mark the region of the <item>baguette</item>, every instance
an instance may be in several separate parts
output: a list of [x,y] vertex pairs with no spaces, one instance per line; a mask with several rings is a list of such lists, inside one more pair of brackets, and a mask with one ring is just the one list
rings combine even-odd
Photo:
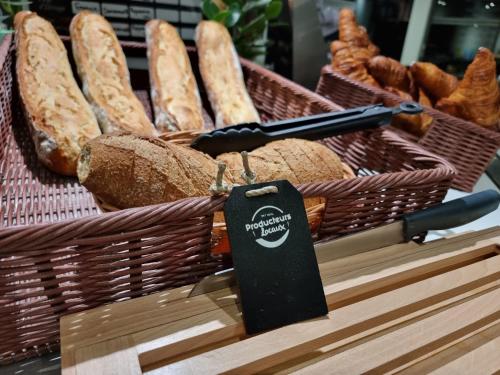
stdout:
[[72,176],[76,175],[76,168],[78,156],[82,147],[87,141],[100,135],[100,131],[96,118],[75,81],[67,55],[66,49],[52,25],[47,21],[36,14],[28,11],[22,11],[16,15],[15,20],[17,58],[16,67],[16,72],[21,100],[26,116],[39,160],[49,169],[60,174]]
[[[158,139],[124,134],[126,135],[104,135],[89,142],[82,151],[78,165],[78,176],[82,184],[106,203],[120,209],[169,202],[190,197],[208,196],[217,171],[217,162],[209,156],[191,148]],[[343,179],[345,168],[336,154],[325,146],[315,142],[293,139],[288,139],[271,143],[249,153],[250,166],[257,176],[258,182],[286,179],[295,184]],[[229,184],[246,184],[241,175],[243,169],[241,156],[237,153],[228,153],[219,156],[218,160],[223,161],[228,165],[223,179]],[[319,197],[306,199],[306,206],[316,205],[324,200]]]
[[141,135],[156,135],[156,131],[149,119],[141,103],[132,90],[125,57],[112,26],[102,16],[86,11],[82,11],[73,18],[70,25],[70,31],[73,53],[79,75],[83,84],[83,91],[91,105],[104,133],[108,133],[116,131],[126,131]]
[[178,34],[176,28],[164,21],[158,20],[151,20],[145,25],[151,88],[151,95],[155,116],[155,126],[161,132],[183,130],[199,130],[204,128],[204,123],[202,115],[202,105],[197,85],[186,49],[182,40]]
[[229,33],[225,27],[216,21],[201,21],[196,28],[195,40],[198,51],[200,71],[209,100],[215,116],[215,124],[217,128],[243,123],[254,122],[260,122],[259,116],[246,89],[238,56]]

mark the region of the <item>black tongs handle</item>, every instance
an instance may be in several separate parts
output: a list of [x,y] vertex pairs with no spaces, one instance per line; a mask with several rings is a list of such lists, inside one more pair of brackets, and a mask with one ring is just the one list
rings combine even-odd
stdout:
[[289,138],[298,138],[314,140],[362,130],[372,129],[390,124],[393,115],[401,113],[416,114],[421,112],[422,108],[417,103],[403,103],[399,107],[389,108],[380,104],[357,108],[339,112],[327,113],[299,118],[276,121],[261,125],[256,123],[242,124],[215,130],[201,135],[192,142],[192,147],[213,156],[226,152],[238,151],[250,151],[269,142]]

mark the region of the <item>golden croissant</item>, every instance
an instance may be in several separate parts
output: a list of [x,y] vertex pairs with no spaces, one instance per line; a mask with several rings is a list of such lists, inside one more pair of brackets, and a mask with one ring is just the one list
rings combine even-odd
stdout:
[[369,39],[367,33],[360,29],[357,23],[353,10],[348,8],[342,8],[339,14],[339,39],[344,42],[350,45],[363,47],[367,47],[369,44]]
[[367,31],[363,26],[358,26],[355,15],[352,9],[348,8],[342,8],[339,14],[339,40],[346,43],[352,47],[362,47],[368,49],[367,53],[372,56],[378,55],[379,51],[378,47],[373,44],[370,40]]
[[[424,112],[420,114],[421,121],[420,132],[422,134],[426,132],[432,123],[433,122],[433,118],[429,115]],[[431,107],[432,109],[432,103],[430,99],[422,88],[418,88],[418,97],[419,103],[423,106]]]
[[[392,121],[393,125],[416,135],[421,136],[427,131],[433,120],[431,116],[430,116],[425,113],[422,113],[417,115],[399,114],[395,116]],[[412,101],[413,99],[410,94],[393,87],[385,87],[385,90],[390,92],[398,96],[406,101]],[[398,104],[396,101],[386,100],[384,105],[393,106]]]
[[368,61],[368,69],[371,75],[379,82],[385,86],[390,86],[406,92],[410,92],[410,77],[406,67],[397,61],[391,58],[379,55],[372,58]]
[[373,57],[372,51],[365,47],[351,46],[344,42],[336,40],[331,43],[330,48],[331,53],[333,58],[336,54],[340,51],[344,49],[349,49],[352,56],[355,60],[365,64],[369,61],[369,59]]
[[484,127],[494,127],[499,124],[500,114],[500,94],[498,84],[496,78],[496,62],[493,54],[489,49],[480,47],[473,61],[467,68],[463,79],[449,97],[441,99],[437,104],[436,108],[450,114],[476,123]]
[[417,84],[425,89],[427,93],[438,99],[448,96],[454,91],[458,84],[457,78],[445,72],[435,65],[427,62],[415,62],[410,68],[413,77]]
[[363,63],[355,59],[349,48],[344,48],[337,51],[332,60],[332,67],[334,71],[347,76],[352,79],[357,81],[371,85],[376,87],[380,87],[376,80],[370,75],[368,73]]

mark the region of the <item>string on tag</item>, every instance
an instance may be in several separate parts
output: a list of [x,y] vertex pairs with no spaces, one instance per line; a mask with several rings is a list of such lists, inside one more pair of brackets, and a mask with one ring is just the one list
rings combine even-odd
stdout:
[[216,178],[216,182],[211,185],[209,190],[212,195],[222,195],[222,194],[230,192],[232,188],[233,187],[224,182],[223,178],[226,167],[226,164],[222,162],[218,162],[218,168]]
[[249,190],[245,192],[245,196],[249,198],[252,197],[262,196],[263,195],[273,193],[278,193],[278,189],[277,186],[271,185],[257,189],[251,190]]
[[246,151],[241,152],[241,153],[244,170],[241,174],[241,176],[245,181],[248,184],[254,184],[256,181],[256,175],[250,168],[248,156],[248,152]]

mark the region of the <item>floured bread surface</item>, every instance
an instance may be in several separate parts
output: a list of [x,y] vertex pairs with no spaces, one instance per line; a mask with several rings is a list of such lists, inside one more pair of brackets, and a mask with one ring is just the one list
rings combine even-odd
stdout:
[[156,132],[141,103],[132,91],[126,60],[118,40],[111,25],[101,16],[84,10],[73,18],[70,27],[73,54],[83,86],[83,92],[92,106],[104,133],[116,131],[126,131],[141,135],[155,135]]
[[[248,155],[250,168],[256,173],[256,182],[262,182],[285,179],[294,184],[299,184],[342,179],[344,174],[342,162],[336,153],[320,143],[299,139],[286,139],[269,143],[252,151]],[[227,164],[229,170],[238,184],[245,184],[241,175],[243,168],[242,159],[238,152],[220,154],[216,159]]]
[[76,175],[76,164],[81,148],[87,141],[100,135],[100,131],[96,118],[75,81],[68,59],[66,50],[58,35],[50,23],[35,13],[25,11],[17,14],[15,20],[17,52],[17,62],[16,67],[19,90],[38,156],[42,163],[55,172],[66,175]]
[[[104,135],[93,140],[87,144],[81,154],[78,167],[78,176],[81,183],[107,203],[119,208],[135,207],[174,201],[182,198],[205,196],[210,195],[210,186],[214,182],[217,171],[217,162],[207,155],[185,146],[163,141],[157,138],[142,137],[129,134],[121,135]],[[230,174],[226,171],[225,178],[226,183],[232,181]]]
[[203,129],[204,125],[202,114],[202,105],[197,85],[184,44],[175,27],[162,20],[151,20],[146,25],[146,31],[148,50],[149,71],[151,84],[151,95],[154,107],[155,117],[155,126],[160,132],[182,130],[198,130]]
[[237,54],[229,33],[225,27],[216,21],[202,21],[197,25],[195,38],[199,57],[199,66],[202,77],[216,120],[216,128],[249,122],[260,122],[259,116],[246,89],[241,68]]

